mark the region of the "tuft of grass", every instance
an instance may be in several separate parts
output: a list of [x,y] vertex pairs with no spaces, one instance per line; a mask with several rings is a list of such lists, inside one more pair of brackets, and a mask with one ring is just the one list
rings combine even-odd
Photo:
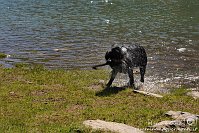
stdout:
[[29,64],[21,63],[16,63],[14,66],[17,68],[29,68],[30,67]]
[[3,53],[0,53],[0,59],[8,57],[7,56],[7,55]]
[[187,93],[188,92],[190,91],[188,90],[184,87],[180,87],[182,88],[176,88],[171,91],[171,94],[177,96],[185,96]]
[[108,121],[124,123],[139,128],[144,128],[160,121],[170,119],[165,116],[165,112],[172,110],[176,111],[178,110],[185,111],[196,114],[199,112],[199,101],[185,95],[183,91],[173,93],[166,95],[161,99],[142,95],[137,93],[133,93],[131,89],[114,87],[106,89],[101,84],[96,89],[89,86],[98,85],[100,80],[108,80],[109,76],[108,72],[104,70],[48,70],[39,65],[28,67],[23,67],[5,68],[0,67],[0,132],[86,132],[102,132],[100,131],[94,131],[83,126],[83,121],[90,119],[99,119]]

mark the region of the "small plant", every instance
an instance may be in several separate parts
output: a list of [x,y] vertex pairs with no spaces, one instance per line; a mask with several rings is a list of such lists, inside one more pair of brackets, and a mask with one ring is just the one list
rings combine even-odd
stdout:
[[183,88],[178,88],[174,89],[171,93],[176,96],[185,96],[188,91],[186,88],[182,87]]
[[21,63],[16,63],[15,66],[17,68],[29,68],[29,64]]
[[7,56],[7,55],[3,53],[0,53],[0,59],[8,57]]

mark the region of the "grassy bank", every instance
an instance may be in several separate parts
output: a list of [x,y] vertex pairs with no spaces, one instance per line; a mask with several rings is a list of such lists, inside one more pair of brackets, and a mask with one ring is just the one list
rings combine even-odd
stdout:
[[8,57],[7,56],[7,55],[3,53],[0,53],[0,59]]
[[28,67],[23,68],[14,68],[10,69],[0,68],[0,132],[77,132],[89,132],[92,130],[82,126],[82,121],[90,119],[97,119],[125,123],[132,126],[140,128],[144,128],[153,123],[168,119],[164,114],[170,110],[178,111],[179,110],[197,114],[199,111],[199,101],[185,95],[183,88],[176,91],[169,95],[165,95],[164,98],[157,98],[140,95],[142,94],[133,93],[131,89],[110,88],[109,90],[104,90],[103,86],[98,85],[98,81],[102,79],[107,81],[108,75],[107,71],[99,70],[94,71],[90,70],[72,70],[68,71],[60,70],[46,70],[41,67],[27,68]]

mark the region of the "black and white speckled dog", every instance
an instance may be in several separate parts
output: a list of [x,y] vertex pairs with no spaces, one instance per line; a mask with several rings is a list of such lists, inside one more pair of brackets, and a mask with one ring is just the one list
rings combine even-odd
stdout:
[[108,65],[112,68],[112,74],[110,79],[108,83],[107,82],[107,87],[110,87],[118,72],[121,73],[128,73],[128,75],[130,79],[130,87],[131,87],[135,88],[134,84],[133,69],[134,67],[138,67],[140,68],[141,82],[144,82],[144,77],[146,69],[147,61],[147,55],[144,48],[141,46],[133,44],[134,45],[127,46],[115,47],[110,50],[112,51],[107,51],[107,53],[105,55],[106,63],[99,65],[94,66],[93,69],[95,69],[98,67]]

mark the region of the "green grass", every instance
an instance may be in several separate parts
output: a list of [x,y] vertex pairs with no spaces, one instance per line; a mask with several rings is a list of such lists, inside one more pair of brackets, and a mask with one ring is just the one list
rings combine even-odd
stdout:
[[[164,115],[168,110],[181,111],[185,111],[196,114],[199,112],[199,101],[188,96],[184,95],[184,91],[177,90],[171,94],[166,95],[161,99],[142,95],[137,93],[133,93],[131,89],[123,89],[115,87],[108,89],[104,89],[103,85],[99,85],[98,81],[102,79],[107,81],[109,76],[108,72],[104,70],[47,70],[39,66],[29,68],[19,65],[15,68],[10,69],[6,68],[0,68],[0,132],[12,132],[10,133],[23,132],[92,132],[92,130],[83,126],[82,121],[90,119],[98,119],[115,122],[119,122],[140,128],[144,128],[160,121],[170,119]],[[94,86],[98,86],[96,90],[88,86]]]
[[0,59],[8,57],[7,56],[7,55],[3,53],[0,53]]

